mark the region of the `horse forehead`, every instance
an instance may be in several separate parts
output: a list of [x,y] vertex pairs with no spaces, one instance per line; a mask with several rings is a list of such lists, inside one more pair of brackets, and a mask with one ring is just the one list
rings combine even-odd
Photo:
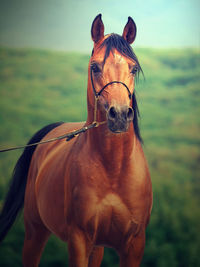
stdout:
[[110,53],[109,57],[107,59],[108,64],[112,64],[111,63],[115,65],[128,65],[130,63],[127,57],[126,57],[121,54],[116,50],[112,53]]
[[[108,67],[115,66],[119,66],[117,67],[124,66],[128,66],[132,61],[127,57],[123,55],[115,49],[116,50],[110,51],[110,52],[109,56],[106,59],[104,65],[104,69],[107,65]],[[104,62],[105,54],[105,48],[103,48],[99,51],[93,56],[93,60],[94,60],[101,63],[102,62]]]

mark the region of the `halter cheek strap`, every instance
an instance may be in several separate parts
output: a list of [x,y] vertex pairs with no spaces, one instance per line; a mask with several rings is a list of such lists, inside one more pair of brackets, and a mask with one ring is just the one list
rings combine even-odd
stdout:
[[108,83],[98,92],[96,90],[94,84],[92,72],[92,68],[90,68],[90,73],[91,81],[93,89],[94,94],[96,98],[98,98],[107,86],[108,86],[115,83],[120,84],[121,84],[126,88],[128,92],[129,98],[130,100],[132,97],[132,95],[128,87],[125,83],[118,81],[112,81]]

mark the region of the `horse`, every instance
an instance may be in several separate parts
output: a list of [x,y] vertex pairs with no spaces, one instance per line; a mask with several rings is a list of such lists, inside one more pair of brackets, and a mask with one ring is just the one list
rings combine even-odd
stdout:
[[91,29],[91,35],[94,45],[88,68],[87,107],[88,114],[86,122],[77,123],[54,123],[43,128],[32,137],[28,144],[32,144],[41,140],[51,139],[84,126],[96,125],[89,130],[76,136],[68,142],[64,139],[48,143],[25,148],[15,167],[11,184],[0,216],[1,233],[0,238],[4,238],[14,222],[19,211],[24,207],[24,215],[25,235],[23,251],[23,266],[38,266],[42,252],[51,233],[68,243],[69,265],[75,267],[99,267],[102,261],[105,247],[111,247],[118,253],[121,267],[139,266],[143,256],[145,244],[145,233],[150,217],[152,206],[152,185],[147,162],[142,147],[142,140],[138,120],[139,112],[135,92],[135,81],[138,75],[142,70],[138,60],[131,47],[136,37],[136,25],[132,18],[128,16],[128,21],[124,28],[122,36],[117,34],[104,35],[104,25],[100,13],[93,21]]

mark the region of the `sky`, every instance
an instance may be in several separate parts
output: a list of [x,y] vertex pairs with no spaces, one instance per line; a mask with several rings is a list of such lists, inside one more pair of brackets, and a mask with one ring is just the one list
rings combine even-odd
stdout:
[[134,46],[139,47],[173,48],[180,47],[200,47],[200,0],[116,0],[19,0],[0,0],[0,46],[19,47],[44,48],[58,50],[88,52],[92,50],[92,44],[90,32],[93,19],[101,12],[105,28],[105,33],[109,33],[113,32],[121,34],[129,16],[133,18],[137,26],[137,34]]

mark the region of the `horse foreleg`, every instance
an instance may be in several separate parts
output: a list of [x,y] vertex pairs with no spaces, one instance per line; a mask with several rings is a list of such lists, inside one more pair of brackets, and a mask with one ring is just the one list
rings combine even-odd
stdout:
[[89,263],[89,257],[91,253],[93,246],[93,245],[92,241],[88,239],[86,234],[82,231],[79,229],[70,229],[69,234],[68,244],[69,264],[70,267],[87,267]]
[[102,247],[94,247],[94,248],[91,253],[89,258],[89,262],[88,267],[100,267],[103,257],[104,252],[104,248]]
[[38,225],[29,224],[25,223],[25,237],[23,251],[23,266],[26,267],[35,267],[39,265],[40,260],[42,252],[50,234],[50,232],[42,225]]
[[145,243],[145,232],[138,234],[128,245],[120,254],[120,267],[139,267],[142,260],[143,255],[144,251]]

